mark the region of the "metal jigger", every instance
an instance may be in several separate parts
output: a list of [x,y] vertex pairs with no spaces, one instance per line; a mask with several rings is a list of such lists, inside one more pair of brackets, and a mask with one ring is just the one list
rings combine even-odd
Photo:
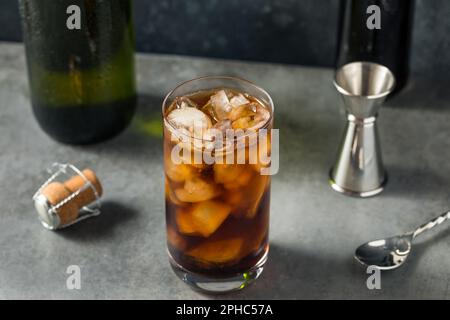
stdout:
[[330,174],[330,183],[333,189],[344,194],[360,197],[371,197],[382,192],[387,179],[383,165],[376,123],[378,111],[387,96],[391,93],[395,86],[395,77],[389,69],[379,64],[366,62],[355,62],[342,66],[336,73],[334,84],[343,98],[347,114],[347,124],[345,134],[339,150],[337,160]]

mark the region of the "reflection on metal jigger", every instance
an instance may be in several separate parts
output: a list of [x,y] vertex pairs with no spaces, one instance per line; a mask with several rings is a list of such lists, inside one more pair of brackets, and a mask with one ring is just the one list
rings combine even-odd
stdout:
[[379,64],[367,62],[355,62],[343,66],[336,73],[334,84],[343,99],[347,114],[347,124],[345,134],[340,146],[336,162],[330,173],[330,183],[334,190],[348,195],[360,197],[371,197],[382,192],[387,179],[383,165],[376,123],[378,111],[387,96],[391,93],[395,86],[395,78],[389,69]]

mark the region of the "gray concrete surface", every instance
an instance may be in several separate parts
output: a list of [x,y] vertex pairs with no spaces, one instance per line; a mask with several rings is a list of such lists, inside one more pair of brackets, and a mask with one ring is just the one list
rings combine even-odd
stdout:
[[[449,207],[450,157],[450,94],[447,83],[430,83],[423,79],[415,79],[403,94],[389,101],[381,112],[380,127],[383,152],[390,179],[386,192],[377,198],[362,200],[350,198],[334,193],[327,185],[327,174],[334,157],[343,127],[339,98],[331,84],[332,70],[265,64],[258,64],[157,55],[139,55],[138,60],[139,91],[141,95],[139,111],[133,124],[123,135],[105,143],[88,147],[68,147],[52,141],[39,128],[33,117],[29,103],[24,55],[21,45],[0,44],[0,298],[89,299],[189,299],[208,298],[191,290],[171,272],[165,253],[165,242],[161,140],[157,133],[160,121],[160,105],[163,95],[180,81],[207,74],[237,75],[254,81],[272,93],[276,106],[276,123],[281,135],[280,173],[273,179],[271,214],[271,251],[266,270],[256,283],[242,292],[221,297],[242,299],[355,298],[395,299],[402,298],[450,298],[450,226],[444,227],[419,242],[410,261],[400,270],[382,274],[382,290],[369,291],[366,286],[367,274],[352,259],[353,250],[364,241],[408,230]],[[44,177],[44,169],[54,161],[73,163],[94,168],[103,182],[105,191],[102,215],[59,232],[50,232],[40,226],[30,198]],[[66,289],[66,268],[73,264],[81,265],[82,289],[71,291]]]

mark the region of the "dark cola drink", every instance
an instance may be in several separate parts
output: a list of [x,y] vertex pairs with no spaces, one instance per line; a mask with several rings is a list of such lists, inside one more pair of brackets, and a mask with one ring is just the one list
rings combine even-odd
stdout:
[[238,288],[249,283],[258,276],[267,257],[270,202],[270,175],[263,174],[264,168],[270,167],[271,139],[270,134],[265,135],[266,139],[253,139],[249,137],[250,133],[259,138],[258,133],[271,131],[273,122],[273,109],[265,101],[242,90],[227,87],[225,82],[223,87],[201,90],[174,97],[164,110],[164,165],[166,181],[166,211],[168,250],[173,267],[194,285],[208,291],[226,291],[235,289],[237,279]]

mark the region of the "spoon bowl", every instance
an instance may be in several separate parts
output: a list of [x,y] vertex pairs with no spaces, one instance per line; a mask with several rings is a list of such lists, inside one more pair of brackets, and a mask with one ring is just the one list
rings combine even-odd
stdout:
[[385,239],[371,241],[358,247],[355,253],[355,259],[362,264],[366,266],[376,266],[381,270],[393,270],[403,265],[407,259],[411,251],[413,238],[412,234],[407,234],[402,236],[396,236]]
[[450,211],[448,211],[423,224],[414,231],[406,233],[402,235],[368,242],[357,248],[355,255],[355,259],[362,264],[366,266],[375,266],[382,270],[391,270],[396,269],[405,263],[411,251],[413,240],[423,233],[433,229],[445,222],[450,220]]

